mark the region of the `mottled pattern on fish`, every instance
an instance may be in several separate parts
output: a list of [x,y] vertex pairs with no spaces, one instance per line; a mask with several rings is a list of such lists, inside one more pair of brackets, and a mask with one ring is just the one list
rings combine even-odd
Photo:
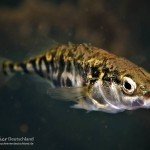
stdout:
[[48,52],[44,54],[20,63],[15,63],[7,61],[3,64],[3,70],[5,74],[7,74],[17,72],[32,73],[36,73],[42,77],[44,77],[50,80],[51,81],[53,86],[82,86],[90,82],[94,82],[98,79],[100,75],[104,75],[109,70],[113,70],[113,66],[109,66],[108,61],[108,60],[113,58],[116,56],[110,54],[105,51],[101,49],[99,49],[90,45],[84,44],[76,45],[70,44],[68,45],[62,45],[49,50]]
[[87,44],[80,44],[76,45],[72,44],[68,44],[66,45],[61,45],[53,48],[49,50],[44,54],[30,59],[20,63],[14,63],[10,61],[3,62],[3,70],[4,74],[8,75],[11,73],[20,72],[30,74],[34,73],[39,75],[44,78],[48,79],[51,83],[51,87],[86,87],[84,90],[85,96],[83,96],[87,98],[82,99],[82,102],[79,101],[76,107],[85,109],[90,110],[100,110],[108,112],[117,112],[121,111],[125,109],[131,110],[132,109],[148,107],[149,109],[150,103],[150,75],[143,69],[137,66],[131,62],[123,58],[121,58],[104,50],[97,48]]

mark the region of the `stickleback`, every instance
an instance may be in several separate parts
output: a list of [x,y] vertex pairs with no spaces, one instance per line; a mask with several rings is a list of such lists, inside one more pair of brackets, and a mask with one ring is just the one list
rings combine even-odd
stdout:
[[2,64],[2,71],[4,75],[8,76],[17,72],[27,74],[36,74],[45,79],[49,81],[50,87],[55,88],[67,88],[68,91],[77,91],[73,94],[79,93],[81,96],[77,98],[71,100],[77,103],[72,107],[84,109],[89,111],[94,110],[98,111],[102,111],[110,113],[115,113],[120,112],[126,110],[132,110],[140,108],[150,108],[150,74],[142,68],[129,61],[124,58],[119,57],[106,51],[88,44],[68,44],[56,46],[50,49],[45,53],[21,62],[5,61]]

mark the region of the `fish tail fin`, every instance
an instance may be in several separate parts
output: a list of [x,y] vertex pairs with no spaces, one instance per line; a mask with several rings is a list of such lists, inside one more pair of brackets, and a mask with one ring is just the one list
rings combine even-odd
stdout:
[[14,63],[11,61],[7,59],[3,58],[0,57],[0,87],[1,87],[6,84],[9,80],[11,77],[12,79],[12,77],[14,73],[13,69],[14,67]]

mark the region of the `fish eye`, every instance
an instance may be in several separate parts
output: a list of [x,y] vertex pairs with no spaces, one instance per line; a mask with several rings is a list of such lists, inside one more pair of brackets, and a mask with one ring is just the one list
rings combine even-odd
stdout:
[[134,92],[136,88],[136,84],[131,78],[127,77],[123,77],[123,81],[122,86],[123,90],[125,93],[130,95],[134,93],[132,92]]

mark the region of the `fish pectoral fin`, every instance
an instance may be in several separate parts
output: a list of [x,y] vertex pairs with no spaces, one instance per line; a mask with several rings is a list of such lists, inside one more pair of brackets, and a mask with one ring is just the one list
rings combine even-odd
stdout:
[[101,103],[90,97],[89,96],[86,92],[86,87],[69,87],[71,88],[65,87],[61,87],[63,88],[50,88],[47,90],[47,94],[52,98],[56,100],[71,101],[75,102],[75,103],[71,108],[79,109],[83,109],[89,111],[87,112],[94,111],[101,111],[109,113],[116,113],[124,110],[117,109],[111,105],[106,102],[107,103]]
[[71,88],[65,87],[61,87],[63,88],[49,88],[47,91],[47,93],[51,98],[59,100],[68,101],[78,102],[78,100],[84,97],[84,88],[82,87],[69,87]]

